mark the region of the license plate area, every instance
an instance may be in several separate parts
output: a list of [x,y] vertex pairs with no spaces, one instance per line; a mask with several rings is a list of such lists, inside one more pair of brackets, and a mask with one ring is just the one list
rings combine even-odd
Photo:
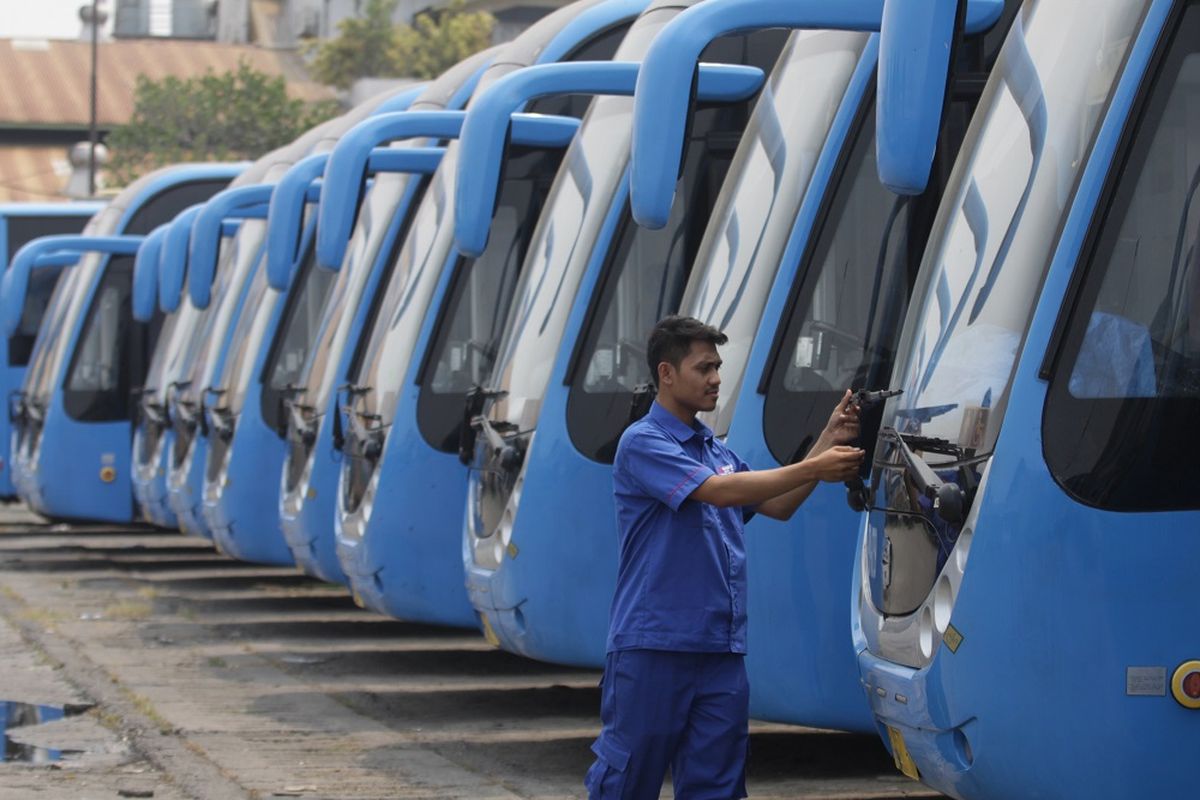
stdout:
[[887,731],[896,767],[901,773],[914,780],[921,781],[919,772],[910,754],[900,731],[891,726],[887,726]]

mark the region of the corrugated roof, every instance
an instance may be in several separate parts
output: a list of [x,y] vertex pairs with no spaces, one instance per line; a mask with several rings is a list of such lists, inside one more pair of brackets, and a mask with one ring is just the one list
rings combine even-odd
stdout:
[[[200,75],[209,69],[219,73],[235,69],[243,58],[254,68],[271,75],[282,75],[288,82],[289,96],[308,101],[335,97],[331,89],[308,80],[298,56],[290,51],[268,50],[256,47],[181,40],[145,40],[102,41],[98,47],[98,119],[102,128],[124,123],[132,115],[134,87],[139,74],[157,80],[170,75],[182,78]],[[90,43],[82,41],[0,39],[0,75],[4,75],[5,91],[0,92],[0,127],[87,126],[89,121]]]
[[63,193],[71,170],[66,147],[61,145],[31,146],[0,146],[0,202],[20,201],[25,202],[32,201],[36,202],[66,199]]

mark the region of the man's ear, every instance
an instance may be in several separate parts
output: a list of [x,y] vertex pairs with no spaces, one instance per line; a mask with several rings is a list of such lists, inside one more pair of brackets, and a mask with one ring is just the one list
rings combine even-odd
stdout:
[[659,386],[668,385],[672,384],[675,374],[675,368],[668,362],[661,360],[657,366],[657,382]]

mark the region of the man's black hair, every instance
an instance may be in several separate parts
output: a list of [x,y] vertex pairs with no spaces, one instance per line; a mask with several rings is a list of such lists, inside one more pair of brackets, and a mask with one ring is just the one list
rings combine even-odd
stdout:
[[657,367],[659,363],[666,362],[678,368],[691,349],[692,343],[696,341],[711,343],[715,346],[725,345],[729,339],[723,332],[692,317],[677,315],[671,315],[660,320],[655,326],[650,335],[647,347],[647,359],[653,383],[657,386]]

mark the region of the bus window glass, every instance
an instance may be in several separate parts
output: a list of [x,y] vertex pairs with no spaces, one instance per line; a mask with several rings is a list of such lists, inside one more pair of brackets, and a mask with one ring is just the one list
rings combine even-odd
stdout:
[[1193,489],[1200,480],[1200,464],[1194,456],[1200,446],[1200,238],[1200,44],[1200,5],[1188,7],[1144,107],[1124,162],[1113,171],[1110,205],[1096,223],[1080,298],[1070,322],[1048,398],[1044,426],[1045,453],[1051,469],[1065,489],[1084,502],[1116,510],[1137,511],[1200,507],[1200,498]]

